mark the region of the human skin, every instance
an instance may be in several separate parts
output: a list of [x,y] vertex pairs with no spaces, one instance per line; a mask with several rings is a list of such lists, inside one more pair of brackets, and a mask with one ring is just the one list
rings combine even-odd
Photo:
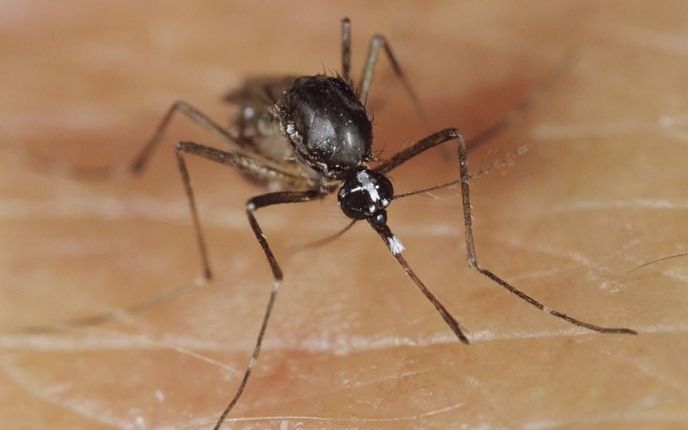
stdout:
[[[688,426],[688,296],[685,258],[671,258],[634,270],[645,263],[687,251],[688,170],[685,166],[688,116],[686,3],[566,1],[552,2],[365,2],[314,8],[313,3],[187,2],[157,4],[74,2],[0,4],[3,97],[0,110],[0,428],[46,428],[69,429],[210,428],[236,388],[250,354],[272,283],[269,267],[245,220],[244,200],[264,191],[230,169],[188,158],[216,278],[203,284],[193,231],[171,147],[181,139],[222,147],[222,143],[179,117],[146,172],[139,177],[92,178],[72,168],[127,164],[173,100],[186,100],[226,125],[236,112],[219,98],[249,75],[334,73],[340,68],[339,19],[352,18],[354,74],[358,75],[371,34],[385,33],[430,117],[430,127],[420,120],[384,58],[380,61],[370,100],[376,149],[383,159],[438,128],[456,126],[469,137],[501,119],[559,69],[560,73],[528,112],[501,137],[469,155],[471,172],[489,167],[523,147],[528,150],[471,182],[477,247],[482,264],[552,307],[593,323],[636,329],[639,336],[598,334],[566,324],[522,302],[468,267],[457,188],[392,202],[388,224],[408,248],[403,254],[420,277],[467,329],[471,345],[460,344],[372,230],[363,223],[325,247],[295,253],[291,247],[327,236],[348,223],[334,200],[262,209],[257,215],[286,273],[255,372],[225,428],[334,429],[676,429]],[[414,160],[391,175],[399,193],[457,178],[454,144]]]

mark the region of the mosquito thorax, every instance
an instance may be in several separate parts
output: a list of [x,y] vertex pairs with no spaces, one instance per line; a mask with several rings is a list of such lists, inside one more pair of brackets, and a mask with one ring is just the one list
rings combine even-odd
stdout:
[[279,118],[283,133],[287,136],[298,157],[309,166],[329,179],[342,179],[352,170],[370,159],[372,140],[372,125],[365,108],[349,84],[341,78],[322,75],[298,77],[291,87],[283,93],[277,105]]
[[338,200],[341,208],[345,215],[352,219],[361,220],[365,219],[375,223],[386,223],[386,210],[393,198],[394,191],[391,182],[383,174],[367,169],[359,169],[345,179],[338,193]]

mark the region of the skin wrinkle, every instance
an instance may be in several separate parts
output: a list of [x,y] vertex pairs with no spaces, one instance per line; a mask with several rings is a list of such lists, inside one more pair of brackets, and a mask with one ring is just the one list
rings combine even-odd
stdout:
[[325,394],[331,394],[348,390],[354,388],[359,388],[391,381],[404,379],[413,376],[428,374],[437,369],[434,368],[428,368],[422,370],[405,372],[398,374],[391,374],[381,377],[359,382],[348,383],[339,387],[320,392],[315,392],[300,396],[292,396],[287,399],[283,398],[273,399],[269,397],[261,401],[256,401],[255,406],[261,406],[265,405],[274,406],[290,402],[294,402],[303,401],[309,399],[316,399]]
[[[82,339],[61,339],[53,335],[40,336],[34,335],[0,335],[0,350],[13,351],[78,351],[142,349],[153,350],[182,348],[186,350],[200,350],[217,352],[236,353],[245,352],[250,349],[250,339],[244,342],[231,344],[197,340],[193,338],[168,334],[164,336],[164,342],[152,340],[145,336],[126,334],[110,339],[99,334],[92,338]],[[333,353],[333,342],[315,338],[306,338],[296,342],[281,342],[274,339],[266,339],[264,351],[330,352],[338,356],[359,352],[401,347],[426,347],[436,345],[454,345],[456,338],[442,331],[427,336],[422,340],[396,336],[382,337],[376,336],[371,338],[354,336],[338,337],[336,341],[337,353]],[[515,330],[506,334],[498,331],[484,330],[475,330],[467,334],[471,343],[502,342],[529,339],[547,341],[553,338],[585,336],[596,336],[585,329],[572,327],[564,330],[545,330],[531,331]],[[644,335],[684,334],[688,331],[688,324],[672,325],[653,324],[636,327]]]
[[[493,396],[491,396],[487,393],[486,389],[479,379],[474,376],[466,376],[466,380],[468,384],[485,402],[498,420],[509,424],[505,427],[500,426],[497,428],[515,428],[516,424],[513,420],[508,418],[508,414],[505,414],[500,406],[492,400]],[[490,428],[499,424],[493,422],[489,423]]]
[[93,409],[94,402],[87,403],[81,402],[75,400],[61,399],[58,392],[57,395],[52,388],[45,389],[32,383],[29,376],[14,366],[6,357],[0,357],[0,371],[25,392],[39,400],[62,408],[73,413],[83,417],[89,421],[95,422],[109,426],[116,429],[129,430],[133,430],[136,428],[134,423],[119,417],[111,413],[106,409]]
[[654,133],[659,126],[654,123],[644,123],[630,120],[627,122],[605,123],[599,124],[572,124],[562,125],[540,124],[535,127],[532,133],[532,137],[539,141],[551,141],[577,139],[606,138],[613,137],[636,136],[642,133]]
[[[249,422],[278,420],[311,421],[352,422],[390,422],[410,420],[416,420],[425,417],[439,414],[462,406],[461,402],[454,405],[412,416],[384,418],[366,418],[346,419],[334,417],[294,416],[252,417],[246,418],[236,417],[227,419],[230,422]],[[653,421],[682,422],[688,418],[687,414],[668,414],[648,412],[639,412],[635,410],[628,410],[590,416],[575,421],[588,424],[621,421]],[[554,422],[550,421],[532,421],[524,424],[520,427],[525,430],[551,430],[563,427],[572,423],[573,421]],[[1,361],[0,370],[20,385],[22,378],[20,374],[7,366],[7,361]],[[48,394],[48,390],[43,391],[43,394],[37,393],[27,385],[22,384],[22,388],[41,399],[53,403],[57,402]],[[56,403],[79,414],[89,414],[85,417],[103,419],[103,414],[96,414],[95,418],[90,415],[91,411],[86,411],[73,405]],[[119,420],[99,421],[117,428],[128,429],[132,428],[129,423]],[[193,420],[196,423],[214,421],[213,417]],[[197,428],[195,423],[188,426],[182,425],[176,428]]]
[[[464,403],[456,403],[451,405],[415,415],[411,415],[382,418],[348,418],[317,416],[293,416],[285,415],[254,417],[229,417],[226,419],[227,423],[255,422],[274,421],[304,421],[327,422],[360,423],[377,423],[392,422],[417,421],[424,418],[442,414],[462,407]],[[207,417],[199,418],[174,427],[179,429],[192,428],[203,428],[203,426],[214,423],[215,419],[212,415]]]
[[[573,263],[565,266],[563,265],[537,271],[535,269],[524,274],[515,274],[509,276],[515,282],[525,281],[533,279],[537,279],[550,278],[557,275],[569,275],[576,272],[580,269],[580,264],[574,261]],[[617,251],[610,255],[609,260],[613,259],[615,257],[623,257],[625,260],[638,265],[642,260],[631,257],[625,253],[641,245],[640,241],[634,240],[630,240]],[[610,283],[610,285],[622,285],[618,280],[606,279],[602,276],[598,276],[597,278]]]
[[533,251],[547,255],[567,259],[590,271],[605,272],[610,271],[596,263],[583,254],[579,252],[572,251],[551,245],[547,244],[538,244],[534,246],[531,244],[527,244],[519,240],[514,239],[507,242],[509,245],[519,249]]
[[[166,335],[157,340],[151,336],[143,334],[132,335],[114,330],[93,329],[92,338],[82,339],[61,339],[54,335],[47,335],[43,338],[33,335],[9,336],[10,338],[0,335],[0,350],[19,352],[37,351],[50,352],[102,351],[109,350],[170,350],[204,362],[221,369],[229,373],[237,375],[241,372],[216,360],[195,351],[196,350],[227,351],[231,349],[218,347],[204,347],[196,342],[188,342],[188,346],[179,342],[175,343],[169,340],[170,336]],[[238,348],[233,352],[239,352]]]
[[[554,421],[550,420],[530,421],[519,427],[524,430],[554,430],[567,427],[573,424],[595,424],[615,422],[664,422],[683,422],[688,418],[688,414],[640,411],[636,408],[632,408],[574,417],[569,420]],[[686,393],[688,390],[672,376],[663,374],[653,367],[635,357],[631,357],[600,348],[596,348],[597,353],[612,358],[621,363],[631,366],[639,372],[648,376],[653,380],[657,380],[679,392]]]
[[664,384],[673,388],[673,389],[683,393],[688,393],[688,389],[685,385],[678,381],[673,376],[664,374],[659,371],[648,363],[641,361],[636,357],[629,357],[616,353],[599,349],[596,350],[601,354],[612,358],[621,363],[632,366],[641,373],[658,380]]
[[[88,335],[96,335],[92,350],[99,350],[102,345],[103,333],[120,337],[115,349],[131,350],[131,343],[121,340],[130,336],[135,339],[133,343],[139,343],[141,349],[168,349],[190,357],[214,366],[234,375],[241,375],[240,371],[224,364],[212,358],[199,353],[191,349],[174,343],[168,338],[175,337],[167,334],[163,335],[159,341],[154,338],[153,331],[150,326],[145,324],[140,320],[136,320],[133,313],[123,310],[110,312],[113,316],[112,321],[124,322],[137,330],[138,335],[129,335],[113,329],[91,326],[87,324],[81,327],[55,327],[55,330],[67,332],[71,331],[76,334],[81,333]],[[146,310],[161,303],[165,299],[190,291],[189,285],[193,288],[201,287],[205,281],[197,279],[189,284],[171,291],[170,297],[166,297],[168,292],[156,296],[153,301],[145,304]],[[0,350],[4,349],[2,333],[0,335]],[[42,335],[49,339],[55,339],[51,334]],[[71,351],[68,347],[60,351]],[[37,336],[28,333],[28,337]]]
[[541,141],[596,138],[611,137],[635,136],[639,134],[648,133],[653,134],[659,132],[666,135],[684,130],[679,130],[677,126],[688,127],[688,121],[685,116],[680,115],[676,116],[664,115],[654,121],[638,120],[630,120],[600,123],[564,124],[557,124],[542,122],[535,126],[531,132],[531,137]]
[[668,137],[669,136],[682,143],[688,143],[688,131],[672,131],[668,133]]
[[[25,391],[35,397],[39,399],[64,408],[92,420],[118,429],[129,430],[137,428],[136,421],[131,422],[109,416],[106,411],[92,408],[89,403],[80,404],[76,400],[60,399],[54,388],[42,389],[29,382],[27,375],[14,366],[6,359],[0,359],[0,370]],[[239,417],[228,417],[227,422],[255,422],[279,420],[297,420],[308,421],[365,423],[366,422],[390,422],[413,421],[447,412],[461,407],[464,403],[457,403],[445,407],[420,413],[415,415],[400,416],[381,418],[377,417],[373,418],[348,418],[313,416],[277,416],[249,417],[245,418]],[[195,422],[208,420],[214,422],[215,418],[209,417],[203,419],[196,419]],[[382,378],[368,383],[376,383],[386,380]],[[186,428],[183,424],[176,428]],[[412,372],[408,374],[415,374],[420,372]],[[395,375],[390,379],[395,379]],[[404,377],[409,375],[399,375]],[[349,387],[341,387],[345,389]]]
[[619,26],[620,31],[613,36],[621,43],[633,44],[654,49],[664,54],[675,56],[680,58],[688,56],[688,47],[687,49],[688,38],[684,36],[680,35],[654,31],[650,31],[636,27],[625,25]]
[[589,199],[585,200],[580,199],[554,206],[543,214],[559,215],[562,213],[572,213],[584,211],[595,211],[624,209],[659,210],[684,211],[688,210],[688,202],[672,202],[667,200],[653,199],[612,200],[602,201]]
[[[547,255],[567,259],[574,263],[568,266],[560,266],[547,270],[519,275],[510,275],[510,278],[515,282],[521,279],[531,279],[539,277],[552,276],[556,274],[566,275],[576,271],[579,268],[586,269],[591,280],[596,280],[601,288],[607,290],[609,286],[616,286],[615,292],[619,292],[623,283],[610,277],[615,275],[611,270],[601,264],[602,260],[594,262],[582,254],[568,252],[550,245],[539,245],[533,248],[530,243],[526,243],[520,240],[511,240],[507,241],[500,241],[501,244],[506,245],[527,251],[535,251]],[[628,261],[629,251],[641,245],[641,242],[635,239],[631,239],[625,243],[612,253],[611,253],[604,259],[612,261],[618,257],[623,257]],[[634,264],[640,264],[641,260],[635,259]]]
[[569,427],[574,424],[584,424],[627,423],[631,424],[636,423],[647,423],[648,425],[660,423],[676,423],[680,424],[688,420],[688,414],[684,413],[668,413],[648,411],[638,411],[634,409],[612,411],[610,413],[591,415],[574,419],[557,421],[553,420],[538,420],[525,423],[522,427],[523,430],[554,430]]
[[517,239],[512,239],[508,241],[500,241],[502,243],[515,248],[531,252],[535,252],[554,257],[563,258],[572,262],[581,268],[587,270],[589,274],[594,274],[593,279],[601,279],[605,282],[611,282],[611,280],[602,274],[612,275],[609,269],[590,259],[580,252],[571,251],[551,245],[540,243],[534,245],[529,242],[527,243]]

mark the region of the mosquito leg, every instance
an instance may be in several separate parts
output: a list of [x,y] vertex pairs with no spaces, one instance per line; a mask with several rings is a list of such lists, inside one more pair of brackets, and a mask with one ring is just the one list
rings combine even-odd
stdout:
[[283,278],[283,273],[271,249],[263,232],[254,215],[255,211],[260,208],[280,204],[307,202],[322,195],[317,189],[312,191],[286,192],[277,192],[265,194],[252,198],[246,204],[247,216],[253,232],[261,246],[270,265],[274,279],[274,283],[256,342],[250,359],[238,388],[217,421],[214,430],[219,430],[225,419],[240,399],[255,366],[260,352],[264,335],[280,283]]
[[384,174],[390,171],[414,157],[427,150],[453,139],[457,139],[461,132],[454,128],[447,128],[432,134],[420,140],[419,141],[394,155],[389,159],[382,163],[373,170]]
[[380,224],[369,220],[370,225],[379,235],[388,247],[405,272],[414,282],[421,291],[430,301],[461,342],[467,345],[469,342],[458,322],[429,289],[425,285],[410,267],[402,255],[403,247],[397,238],[393,234],[389,228],[385,223]]
[[165,131],[171,122],[175,112],[180,112],[189,118],[195,123],[204,129],[239,148],[243,147],[239,136],[234,135],[200,111],[184,101],[177,101],[171,106],[163,117],[152,135],[129,166],[130,171],[136,174],[141,173],[150,159],[155,149],[158,145]]
[[342,77],[346,82],[351,83],[350,73],[351,65],[351,23],[349,18],[346,17],[341,20],[342,65]]
[[475,246],[472,225],[472,214],[469,191],[469,184],[470,176],[467,163],[468,146],[462,134],[456,128],[449,128],[433,134],[419,141],[415,144],[401,151],[379,166],[375,170],[381,173],[385,173],[390,171],[414,157],[429,149],[453,139],[457,139],[459,143],[459,164],[463,214],[465,226],[465,234],[469,265],[494,282],[537,308],[572,324],[595,331],[603,333],[637,334],[634,330],[626,328],[609,328],[599,326],[579,320],[561,312],[550,308],[521,291],[489,270],[481,266],[478,260]]
[[201,145],[191,142],[179,142],[176,148],[176,155],[180,174],[189,204],[203,270],[203,275],[206,279],[210,279],[212,275],[206,246],[199,219],[190,177],[184,156],[186,154],[192,154],[222,164],[234,167],[256,178],[276,180],[294,185],[306,185],[303,179],[278,170],[264,164],[246,155],[226,152],[218,149]]
[[367,102],[368,94],[373,78],[375,68],[381,49],[383,49],[392,66],[394,72],[398,77],[414,105],[419,115],[425,124],[430,124],[429,119],[424,110],[415,92],[403,72],[387,40],[383,35],[377,34],[370,41],[366,62],[360,80],[358,88],[358,93],[361,103],[365,106]]
[[488,269],[483,267],[479,262],[475,246],[472,223],[472,212],[470,198],[469,175],[467,161],[467,148],[466,143],[463,138],[459,134],[459,160],[461,187],[463,215],[465,227],[465,235],[467,251],[467,258],[468,264],[480,273],[526,302],[539,309],[553,316],[578,326],[601,333],[632,334],[637,334],[636,331],[626,328],[603,327],[577,319],[559,311],[550,308],[520,290],[493,272]]

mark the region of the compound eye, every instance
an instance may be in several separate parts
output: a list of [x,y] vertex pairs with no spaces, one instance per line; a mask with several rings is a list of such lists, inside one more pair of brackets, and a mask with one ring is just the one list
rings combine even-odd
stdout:
[[360,170],[346,179],[339,191],[338,197],[341,209],[349,218],[356,219],[365,219],[372,218],[384,211],[390,203],[393,197],[393,188],[391,183],[383,174],[368,170]]

